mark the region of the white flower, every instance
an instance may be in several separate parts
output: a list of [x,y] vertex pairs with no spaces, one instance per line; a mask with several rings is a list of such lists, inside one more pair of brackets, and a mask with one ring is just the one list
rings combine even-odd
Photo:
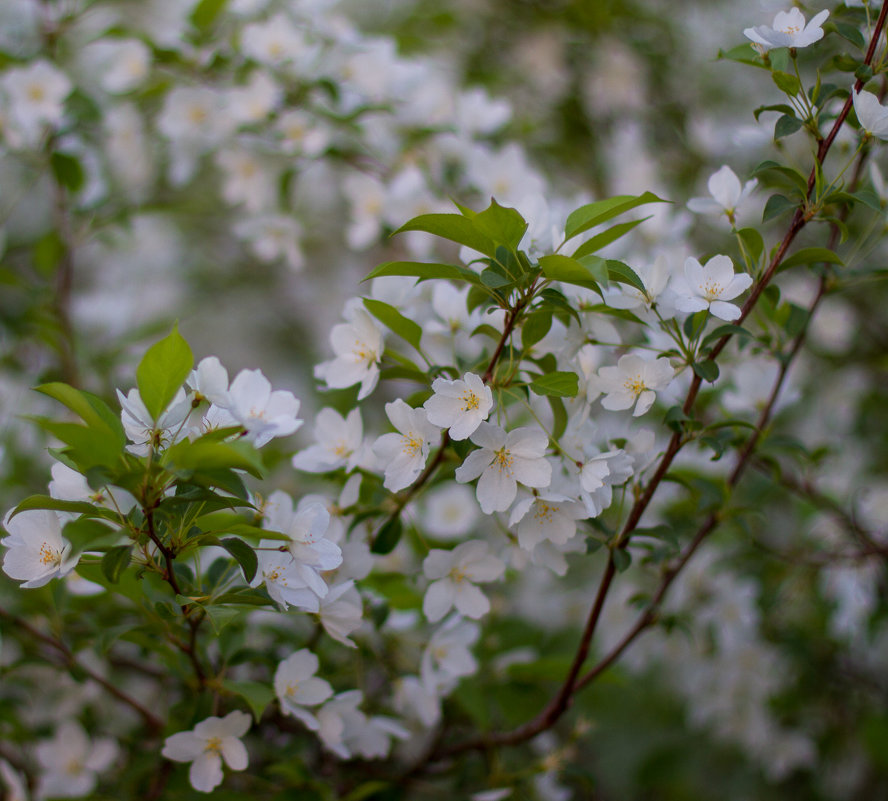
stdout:
[[493,406],[492,392],[479,376],[467,372],[462,380],[449,380],[437,377],[431,386],[435,394],[426,401],[423,407],[428,414],[428,421],[437,426],[449,429],[450,438],[454,440],[464,440],[473,434],[482,421],[486,420]]
[[304,256],[301,246],[302,228],[298,221],[289,216],[277,214],[264,214],[259,216],[244,219],[237,222],[234,227],[235,235],[247,241],[253,253],[264,262],[272,262],[283,259],[291,270],[298,273],[304,266]]
[[146,456],[152,449],[161,450],[184,438],[187,434],[185,423],[192,410],[191,402],[186,396],[184,390],[180,389],[167,407],[155,421],[145,406],[138,389],[134,388],[125,396],[117,389],[118,399],[121,405],[121,420],[127,436],[133,444],[126,449],[138,456]]
[[295,468],[308,472],[316,473],[332,471],[344,467],[349,473],[357,466],[362,454],[363,428],[360,410],[355,408],[344,418],[332,408],[322,408],[315,418],[314,436],[317,443],[298,453],[292,457],[292,464]]
[[73,87],[67,76],[47,61],[39,60],[27,66],[8,70],[2,77],[0,86],[4,91],[8,100],[11,121],[23,137],[31,144],[36,144],[44,126],[58,127],[62,121],[64,100],[70,93]]
[[313,590],[318,587],[318,582],[323,585],[323,595],[327,590],[326,585],[316,572],[300,563],[287,551],[280,551],[281,540],[262,540],[256,553],[258,562],[257,572],[250,586],[256,587],[263,583],[269,595],[284,611],[291,605],[310,612],[317,612],[319,608],[319,593]]
[[248,439],[259,449],[273,438],[287,436],[294,433],[304,422],[296,417],[301,403],[291,392],[283,390],[272,390],[270,383],[260,370],[242,370],[233,380],[229,389],[229,404],[227,409],[235,420],[246,429]]
[[288,551],[298,564],[295,569],[301,574],[304,581],[322,598],[327,592],[327,588],[319,572],[336,569],[342,562],[342,552],[338,546],[325,537],[330,521],[330,514],[325,504],[307,497],[302,499],[294,511],[291,497],[279,489],[269,495],[262,524],[264,528],[287,534],[290,538]]
[[385,404],[385,411],[392,424],[400,433],[392,433],[383,435],[377,439],[373,446],[373,451],[385,469],[384,487],[394,493],[411,485],[422,471],[428,456],[430,447],[438,438],[438,429],[428,422],[425,410],[421,408],[415,409],[411,408],[401,399]]
[[708,181],[708,188],[712,198],[691,198],[686,205],[693,213],[726,215],[729,221],[733,223],[738,209],[751,194],[757,185],[757,180],[753,179],[742,185],[738,177],[729,166],[725,165],[711,175]]
[[225,201],[232,205],[243,205],[248,212],[257,213],[274,206],[277,189],[277,174],[264,159],[251,150],[240,145],[219,150],[215,156],[215,161],[222,174],[223,181],[222,194]]
[[226,95],[226,111],[240,124],[249,124],[263,121],[274,110],[279,107],[283,98],[283,91],[274,79],[265,72],[256,70],[251,74],[246,85],[229,89]]
[[251,719],[247,713],[235,710],[223,718],[210,717],[200,722],[190,731],[176,733],[166,738],[162,752],[163,756],[174,761],[192,762],[189,772],[189,779],[193,788],[202,792],[211,792],[223,781],[222,760],[232,770],[244,770],[248,764],[248,754],[240,738],[250,729]]
[[583,505],[566,496],[553,493],[542,493],[524,499],[518,502],[513,509],[509,521],[509,528],[515,528],[520,548],[531,551],[540,543],[547,540],[560,545],[566,543],[576,535],[576,521],[588,517]]
[[204,399],[222,408],[226,408],[229,403],[229,382],[227,370],[214,355],[201,360],[186,381],[195,393],[195,399],[199,401]]
[[597,388],[606,395],[601,401],[603,408],[610,410],[624,410],[636,405],[632,416],[640,416],[648,411],[656,398],[656,391],[667,387],[674,376],[674,371],[668,359],[663,357],[652,360],[646,359],[636,354],[626,354],[620,358],[616,366],[601,367],[598,373]]
[[59,517],[55,512],[48,510],[29,510],[12,517],[8,513],[3,524],[9,535],[0,541],[8,549],[3,560],[3,571],[12,578],[23,582],[22,588],[36,588],[44,585],[54,578],[66,576],[77,564],[79,557],[71,555],[71,545],[62,535]]
[[307,649],[301,649],[280,663],[275,671],[273,684],[283,714],[294,716],[305,724],[309,729],[316,731],[320,725],[315,717],[302,707],[315,706],[322,703],[333,695],[332,688],[326,680],[315,677],[319,664],[318,657]]
[[[670,304],[663,304],[664,294],[667,289],[671,273],[666,257],[659,253],[652,264],[643,264],[633,268],[645,287],[644,292],[630,285],[621,283],[611,285],[611,289],[606,296],[606,302],[610,307],[620,309],[634,309],[641,306],[649,309],[656,303],[658,307],[658,311],[662,317],[674,316],[674,310],[664,307]],[[616,342],[617,338],[604,341]]]
[[441,716],[441,701],[436,687],[427,685],[423,680],[416,676],[405,676],[394,681],[393,708],[409,719],[416,720],[427,728],[436,724]]
[[888,108],[880,103],[876,95],[865,91],[856,92],[852,90],[852,97],[854,109],[862,129],[876,137],[888,141]]
[[96,74],[100,84],[105,91],[111,93],[126,93],[136,88],[147,78],[152,60],[151,50],[143,42],[136,39],[103,39],[92,42],[83,49],[81,57],[88,69]]
[[263,22],[252,23],[244,27],[241,36],[241,45],[244,55],[266,65],[280,66],[293,61],[298,67],[307,64],[318,51],[317,46],[308,43],[303,33],[281,12]]
[[451,483],[447,483],[425,495],[425,510],[421,518],[424,528],[434,537],[440,539],[458,539],[470,531],[478,519],[478,507],[472,500],[472,494],[469,488]]
[[280,143],[281,150],[288,154],[300,154],[310,158],[318,157],[327,147],[332,137],[329,128],[320,120],[316,116],[299,109],[294,109],[281,114],[277,119],[274,128],[280,135],[282,139]]
[[354,581],[349,580],[330,588],[326,596],[321,600],[319,614],[321,624],[328,635],[342,644],[352,648],[358,646],[347,636],[361,626],[363,611],[361,598],[354,586]]
[[715,316],[722,320],[731,321],[738,319],[742,313],[739,307],[727,302],[737,297],[749,288],[754,281],[749,274],[735,274],[732,260],[727,255],[716,255],[711,258],[704,267],[695,259],[691,257],[686,260],[684,270],[684,282],[679,280],[675,288],[676,294],[675,305],[678,310],[691,313],[708,309]]
[[37,759],[43,771],[40,777],[38,792],[39,798],[73,798],[88,795],[94,790],[97,782],[97,774],[110,768],[118,754],[118,747],[112,739],[104,738],[92,742],[77,721],[69,721],[60,725],[51,741],[38,743],[36,751]]
[[379,365],[384,347],[382,330],[369,313],[362,308],[355,305],[348,305],[346,315],[349,322],[336,325],[331,331],[330,341],[336,356],[333,360],[318,365],[315,369],[315,375],[325,381],[328,387],[337,389],[351,386],[357,383],[361,384],[358,400],[362,400],[370,394],[376,386],[379,376]]
[[490,423],[481,423],[472,436],[472,441],[482,447],[469,455],[455,473],[456,480],[462,484],[480,476],[477,488],[477,498],[485,514],[506,510],[515,498],[518,482],[530,487],[543,488],[549,485],[551,478],[551,467],[544,457],[548,443],[548,437],[543,431],[529,427],[522,427],[507,433],[500,427]]
[[453,616],[433,634],[423,654],[421,662],[421,673],[424,684],[428,687],[453,686],[454,680],[474,674],[477,670],[477,662],[469,649],[479,638],[479,628],[477,624],[463,620],[457,616]]
[[785,47],[796,48],[805,47],[818,41],[825,35],[821,26],[829,14],[828,10],[821,11],[806,25],[804,16],[797,8],[793,8],[786,12],[778,12],[774,19],[772,26],[758,26],[744,30],[744,35],[764,51],[773,48]]
[[51,497],[63,500],[80,501],[87,501],[111,509],[116,509],[124,513],[129,512],[136,504],[136,499],[129,493],[122,489],[103,487],[98,490],[93,490],[83,475],[60,462],[55,462],[51,469],[52,478],[48,488]]
[[497,557],[488,553],[487,543],[480,540],[472,540],[461,544],[451,551],[432,549],[423,561],[423,570],[426,577],[433,580],[426,592],[423,602],[423,612],[431,623],[441,620],[452,607],[467,617],[477,619],[489,612],[490,604],[484,593],[472,582],[489,582],[500,578],[505,570],[505,564]]
[[363,698],[361,690],[351,690],[337,695],[328,701],[317,711],[317,718],[320,724],[318,735],[326,748],[343,759],[349,759],[354,752],[366,759],[383,758],[389,753],[391,737],[405,739],[410,735],[402,726],[392,719],[380,716],[369,718],[357,709]]

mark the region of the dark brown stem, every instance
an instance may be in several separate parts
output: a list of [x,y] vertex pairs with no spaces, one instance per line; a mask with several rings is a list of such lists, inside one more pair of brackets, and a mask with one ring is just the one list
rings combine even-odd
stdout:
[[0,607],[0,616],[22,630],[35,640],[40,642],[52,648],[61,658],[64,665],[68,670],[81,673],[100,686],[116,698],[136,711],[142,718],[151,735],[155,736],[161,731],[164,725],[163,721],[139,702],[111,683],[106,679],[80,663],[72,652],[64,642],[33,627],[28,622]]

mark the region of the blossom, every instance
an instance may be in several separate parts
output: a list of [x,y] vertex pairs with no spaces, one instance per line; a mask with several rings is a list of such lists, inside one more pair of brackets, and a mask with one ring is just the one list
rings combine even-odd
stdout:
[[[256,553],[258,562],[257,572],[250,586],[256,587],[263,583],[269,595],[284,611],[291,605],[310,612],[317,612],[319,608],[319,595],[326,595],[327,588],[320,576],[310,569],[306,569],[287,551],[280,551],[281,540],[262,540]],[[321,593],[314,591],[318,586],[318,582],[324,587]]]
[[5,93],[9,102],[10,117],[18,132],[30,143],[35,143],[42,131],[44,125],[56,127],[61,124],[64,111],[64,101],[74,87],[68,77],[47,61],[39,60],[27,66],[8,70],[0,80],[0,87]]
[[307,649],[301,649],[279,663],[274,675],[274,689],[284,715],[293,715],[312,730],[317,730],[320,725],[314,716],[302,707],[315,706],[322,703],[333,695],[332,688],[326,680],[315,677],[319,664],[318,657]]
[[423,612],[431,623],[441,620],[452,607],[467,617],[477,619],[489,612],[490,604],[485,595],[473,582],[490,582],[501,577],[505,569],[504,563],[497,557],[488,553],[488,544],[480,540],[472,540],[459,545],[451,551],[432,548],[423,563],[423,571],[426,577],[433,580],[426,592],[423,602]]
[[361,690],[351,690],[336,695],[328,701],[318,710],[317,717],[320,724],[318,735],[326,748],[343,759],[349,759],[354,752],[366,759],[383,758],[389,753],[391,737],[405,739],[410,735],[397,721],[381,716],[368,717],[356,708],[364,700]]
[[323,408],[316,414],[314,433],[316,444],[292,456],[292,464],[295,468],[308,472],[316,473],[332,471],[344,467],[348,473],[355,469],[362,455],[363,428],[360,410],[355,407],[345,418],[332,408]]
[[588,517],[583,505],[566,496],[555,493],[540,493],[519,501],[512,510],[509,521],[510,528],[515,527],[520,548],[531,551],[540,543],[547,540],[560,545],[566,543],[576,535],[576,521]]
[[421,672],[423,683],[428,687],[452,685],[456,679],[473,674],[477,671],[477,662],[469,649],[479,638],[479,628],[477,624],[463,620],[458,616],[453,616],[433,634],[422,656],[421,663]]
[[384,487],[393,492],[406,488],[418,477],[426,462],[431,444],[438,438],[438,430],[428,421],[424,408],[412,409],[403,400],[399,399],[385,405],[385,411],[391,422],[400,433],[392,433],[383,435],[377,439],[373,446],[373,451],[385,468]]
[[635,405],[633,416],[640,416],[648,411],[656,398],[656,390],[665,388],[671,381],[675,373],[668,359],[663,357],[652,360],[646,359],[636,354],[626,354],[620,358],[616,366],[601,367],[598,373],[597,388],[606,395],[601,402],[604,408],[612,411],[627,409]]
[[691,257],[686,260],[684,270],[684,282],[677,282],[675,304],[677,309],[684,312],[695,312],[707,309],[715,316],[722,320],[731,321],[738,319],[741,314],[740,308],[728,302],[741,294],[752,285],[753,279],[749,274],[735,274],[732,260],[727,255],[715,255],[703,266],[695,259]]
[[229,389],[229,404],[227,409],[235,420],[246,429],[247,437],[259,449],[273,438],[287,436],[294,433],[304,422],[296,417],[301,403],[291,392],[283,390],[272,390],[269,380],[258,370],[242,370],[233,380]]
[[854,109],[863,130],[876,137],[884,140],[888,139],[888,107],[881,104],[876,96],[870,92],[852,91],[852,98]]
[[222,718],[210,717],[200,722],[191,731],[179,732],[166,738],[162,752],[163,756],[173,761],[190,762],[189,779],[194,789],[203,792],[210,792],[220,784],[223,778],[222,763],[223,759],[230,769],[240,771],[248,766],[248,753],[240,739],[250,728],[251,720],[249,714],[236,710]]
[[458,539],[470,531],[478,519],[478,506],[471,500],[472,494],[469,488],[457,484],[447,483],[425,495],[425,511],[421,519],[428,533],[438,539]]
[[79,557],[71,555],[71,544],[62,536],[60,520],[55,512],[48,510],[28,510],[14,516],[7,514],[3,524],[9,535],[0,541],[8,549],[3,560],[3,571],[12,578],[23,582],[21,586],[25,588],[41,587],[54,578],[66,576],[77,564]]
[[709,177],[708,186],[711,198],[698,197],[689,200],[687,206],[693,212],[703,214],[725,214],[730,222],[734,222],[737,210],[751,194],[757,185],[757,180],[753,179],[742,185],[738,177],[729,166],[724,165]]
[[786,12],[778,12],[774,19],[772,26],[758,26],[744,30],[744,35],[764,51],[772,48],[785,47],[796,48],[805,47],[818,41],[825,35],[821,26],[829,14],[829,10],[823,10],[813,17],[806,25],[804,15],[795,7]]
[[320,622],[327,634],[334,639],[344,645],[353,648],[358,646],[347,636],[361,625],[363,612],[361,598],[354,586],[354,581],[350,580],[331,587],[325,597],[321,599],[319,613]]
[[551,479],[551,467],[544,457],[549,438],[542,430],[524,426],[507,433],[498,426],[487,422],[481,423],[472,436],[472,441],[482,447],[470,454],[455,472],[456,480],[463,484],[480,476],[476,493],[483,512],[487,514],[506,510],[515,498],[518,482],[530,487],[542,488],[548,486]]
[[185,437],[187,432],[184,424],[192,410],[191,402],[181,388],[167,407],[155,420],[145,406],[138,389],[132,388],[125,397],[118,389],[117,394],[121,407],[121,420],[127,437],[133,444],[126,449],[138,456],[145,456],[153,449],[158,450],[163,449]]
[[360,307],[352,305],[347,308],[346,315],[349,322],[336,325],[331,331],[330,341],[336,356],[333,360],[318,365],[315,369],[316,377],[323,379],[329,388],[345,388],[360,382],[361,387],[357,399],[362,400],[372,392],[378,382],[379,374],[379,365],[384,347],[382,331],[370,314]]
[[431,386],[435,394],[425,402],[423,407],[428,414],[429,423],[449,429],[450,438],[454,440],[463,440],[469,437],[488,416],[493,406],[492,391],[479,376],[467,372],[462,380],[449,380],[442,378],[436,378]]
[[294,511],[292,500],[285,492],[278,490],[269,495],[262,527],[286,534],[291,539],[286,548],[297,564],[294,568],[302,577],[306,584],[314,590],[319,597],[326,595],[327,588],[319,572],[336,569],[342,562],[342,552],[338,546],[325,537],[330,521],[330,514],[325,504],[308,497],[303,498]]
[[59,726],[52,740],[39,743],[36,750],[37,759],[43,771],[40,777],[38,794],[40,798],[74,798],[91,794],[97,784],[97,774],[110,768],[118,754],[118,747],[112,739],[105,737],[92,742],[77,721],[67,721]]
[[87,68],[96,74],[103,89],[110,93],[126,93],[138,87],[147,77],[151,66],[152,56],[151,50],[142,41],[135,39],[104,39],[92,42],[83,49],[81,57]]

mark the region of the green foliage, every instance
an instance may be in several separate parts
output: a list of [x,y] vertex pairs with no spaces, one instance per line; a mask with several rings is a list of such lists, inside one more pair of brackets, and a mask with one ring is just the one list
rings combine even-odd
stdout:
[[141,399],[150,415],[157,421],[174,397],[193,368],[193,357],[190,348],[175,326],[169,335],[149,348],[139,365],[136,374]]

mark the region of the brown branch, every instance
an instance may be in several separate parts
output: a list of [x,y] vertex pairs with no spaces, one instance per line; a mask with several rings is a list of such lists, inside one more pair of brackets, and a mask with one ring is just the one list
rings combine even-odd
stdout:
[[140,715],[152,736],[156,736],[163,728],[164,722],[146,707],[97,673],[80,663],[67,645],[59,639],[40,631],[21,618],[0,607],[0,616],[19,628],[34,639],[48,646],[60,655],[64,666],[70,671],[76,671],[85,675],[120,701],[130,707]]

